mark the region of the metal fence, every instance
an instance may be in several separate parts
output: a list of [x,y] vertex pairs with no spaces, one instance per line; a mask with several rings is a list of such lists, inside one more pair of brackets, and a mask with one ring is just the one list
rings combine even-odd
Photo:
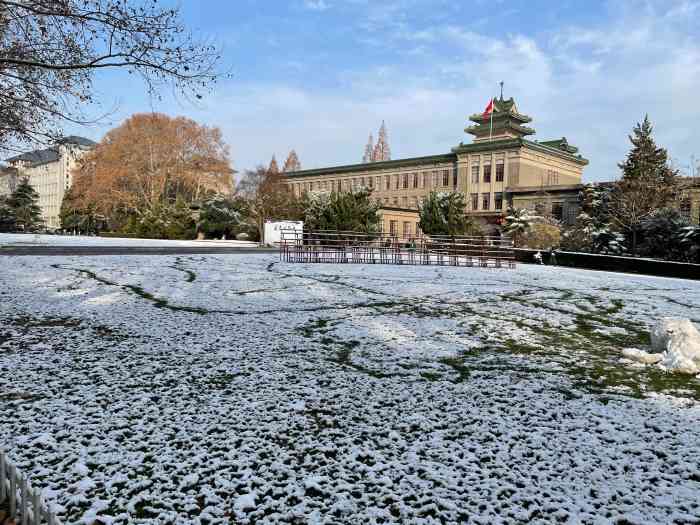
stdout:
[[430,265],[503,268],[515,268],[515,260],[512,239],[495,237],[439,236],[428,236],[424,235],[405,237],[384,233],[374,233],[370,234],[348,231],[318,230],[314,231],[282,230],[279,247],[281,261],[296,263],[344,263]]
[[4,451],[0,448],[0,508],[5,507],[9,512],[9,517],[15,520],[18,525],[39,525],[43,524],[54,525],[61,525],[59,521],[42,500],[39,490],[32,487],[27,477],[22,475],[8,459]]

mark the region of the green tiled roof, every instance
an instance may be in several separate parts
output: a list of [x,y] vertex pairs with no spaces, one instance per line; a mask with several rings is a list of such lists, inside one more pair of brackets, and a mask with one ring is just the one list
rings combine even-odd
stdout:
[[321,175],[366,171],[374,171],[378,170],[402,167],[419,166],[449,162],[456,162],[456,156],[454,153],[435,155],[385,161],[336,166],[315,169],[301,170],[284,174],[289,178],[296,178]]
[[565,151],[570,152],[568,153],[574,154],[578,152],[578,148],[570,145],[565,137],[562,137],[561,139],[546,141],[537,141],[541,144],[544,145]]

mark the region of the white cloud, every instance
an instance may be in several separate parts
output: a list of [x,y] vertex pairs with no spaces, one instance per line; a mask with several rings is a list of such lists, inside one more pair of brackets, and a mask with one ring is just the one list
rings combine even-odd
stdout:
[[323,0],[304,0],[304,6],[308,9],[319,11],[323,11],[331,7]]

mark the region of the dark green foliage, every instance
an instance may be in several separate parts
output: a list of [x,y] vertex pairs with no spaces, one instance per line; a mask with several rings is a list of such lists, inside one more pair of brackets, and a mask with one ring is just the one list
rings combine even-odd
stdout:
[[222,195],[216,195],[203,202],[200,212],[200,217],[197,227],[198,231],[204,233],[206,237],[213,237],[220,238],[224,236],[230,239],[243,232],[248,233],[249,228],[245,221],[249,213],[249,207],[246,201],[241,197],[230,197]]
[[623,178],[632,179],[646,178],[650,176],[655,176],[661,179],[671,171],[668,167],[668,155],[665,149],[656,145],[652,135],[653,133],[653,128],[647,114],[645,117],[642,123],[637,123],[629,139],[633,146],[626,158],[625,161],[619,164],[619,168],[623,171]]
[[364,189],[356,192],[328,193],[307,193],[302,202],[304,214],[305,229],[316,230],[328,230],[353,231],[367,233],[373,233],[378,231],[380,218],[378,213],[379,205],[370,199],[371,191]]
[[26,231],[35,231],[43,225],[43,221],[41,217],[41,210],[38,204],[39,195],[29,183],[28,177],[22,179],[17,187],[7,200],[6,205],[12,210],[10,217],[14,218],[14,228]]
[[10,207],[8,203],[6,198],[0,196],[0,232],[7,232],[14,231],[16,227],[16,220],[14,212],[14,209]]
[[518,209],[510,207],[507,212],[503,228],[504,233],[511,236],[516,247],[520,246],[522,238],[530,229],[535,219],[539,219],[541,217],[531,214],[530,210],[524,209]]
[[683,260],[688,261],[686,262],[700,263],[700,226],[685,226],[679,233],[680,244],[683,251]]
[[654,212],[651,216],[641,222],[641,233],[642,241],[640,247],[640,253],[645,256],[677,260],[682,258],[684,249],[681,243],[681,234],[683,229],[690,224],[681,216],[678,210],[671,208],[664,208]]
[[195,222],[192,216],[192,211],[187,203],[181,199],[172,204],[168,205],[160,205],[136,215],[131,215],[128,219],[126,225],[121,229],[122,233],[142,238],[169,239],[194,239],[196,230]]
[[659,209],[669,206],[676,197],[678,190],[678,173],[668,165],[668,157],[665,149],[657,147],[652,136],[653,129],[647,115],[641,124],[637,124],[629,138],[633,146],[624,162],[619,165],[623,172],[622,178],[616,183],[610,195],[609,207],[611,224],[625,235],[632,254],[636,254],[643,222]]
[[458,192],[441,192],[431,191],[429,195],[424,198],[420,206],[420,227],[423,232],[429,235],[481,235],[481,231],[466,215],[466,203],[464,195]]
[[609,224],[610,220],[610,213],[609,209],[610,195],[612,188],[610,185],[602,185],[593,183],[584,185],[578,196],[582,214],[588,215],[591,223],[594,227],[599,228]]
[[76,187],[74,186],[67,191],[62,202],[60,213],[61,226],[64,230],[75,231],[83,234],[88,233],[97,233],[106,228],[106,223],[105,218],[96,213],[94,205],[90,205],[83,207],[78,204],[79,200]]

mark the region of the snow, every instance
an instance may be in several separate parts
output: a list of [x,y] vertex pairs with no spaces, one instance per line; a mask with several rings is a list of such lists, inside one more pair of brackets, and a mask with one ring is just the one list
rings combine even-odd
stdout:
[[254,493],[248,493],[237,497],[235,503],[234,508],[239,511],[244,511],[251,510],[256,508],[256,502],[255,504],[256,494]]
[[66,523],[347,523],[502,523],[506,522],[637,523],[693,522],[700,519],[700,380],[692,376],[663,373],[655,367],[630,366],[621,351],[646,347],[650,330],[659,317],[698,319],[700,282],[528,265],[510,271],[480,268],[283,264],[272,254],[194,256],[5,257],[0,276],[0,444]]
[[655,364],[661,361],[663,358],[662,354],[658,353],[649,353],[645,351],[639,349],[633,348],[624,348],[622,351],[622,355],[628,359],[644,364]]
[[660,365],[671,372],[679,372],[689,374],[700,374],[700,334],[697,329],[689,319],[680,319],[664,318],[657,323],[651,333],[651,344],[653,349],[663,354]]
[[104,246],[137,247],[209,247],[213,246],[226,247],[257,247],[258,243],[254,242],[233,240],[179,240],[145,239],[106,237],[59,235],[31,234],[16,234],[0,233],[0,247],[5,246]]

